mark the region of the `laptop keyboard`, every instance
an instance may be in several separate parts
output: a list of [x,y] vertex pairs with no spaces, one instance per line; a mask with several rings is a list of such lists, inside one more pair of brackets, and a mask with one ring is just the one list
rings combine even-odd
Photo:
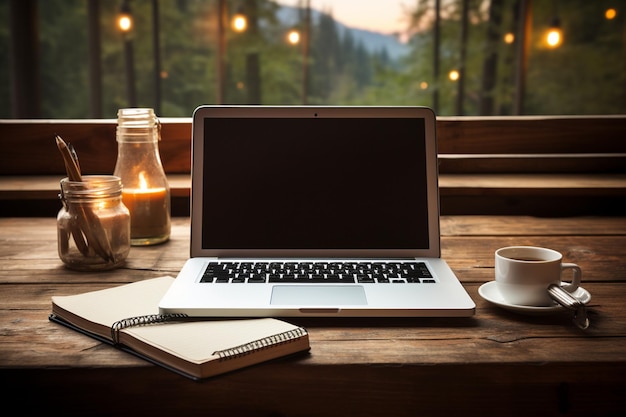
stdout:
[[239,262],[233,261],[219,262],[209,262],[200,282],[211,283],[352,283],[435,283],[435,280],[424,262],[411,261],[395,262]]

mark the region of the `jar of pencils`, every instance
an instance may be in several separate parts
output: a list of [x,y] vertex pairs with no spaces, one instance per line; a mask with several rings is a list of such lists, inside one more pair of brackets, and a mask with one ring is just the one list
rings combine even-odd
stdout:
[[67,268],[84,271],[94,271],[114,269],[124,264],[130,250],[130,215],[122,200],[122,184],[119,177],[108,175],[84,175],[81,181],[71,181],[67,178],[60,180],[61,192],[59,196],[63,205],[57,216],[58,250],[59,256]]
[[171,228],[170,197],[170,188],[161,162],[158,145],[160,138],[160,124],[153,110],[149,108],[130,108],[119,110],[116,136],[118,144],[118,152],[114,175],[121,177],[123,187],[122,198],[130,213],[131,219],[131,245],[136,246],[151,245],[164,242],[169,239]]

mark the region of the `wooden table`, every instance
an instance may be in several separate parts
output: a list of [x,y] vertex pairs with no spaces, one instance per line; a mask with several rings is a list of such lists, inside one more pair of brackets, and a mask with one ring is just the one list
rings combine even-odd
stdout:
[[[348,415],[378,416],[533,415],[626,415],[626,218],[556,218],[456,216],[442,218],[442,252],[478,306],[475,317],[458,319],[292,319],[310,330],[311,354],[277,360],[197,383],[48,321],[51,296],[85,292],[163,275],[175,276],[189,253],[189,223],[187,218],[174,218],[171,242],[156,247],[132,248],[126,268],[104,273],[79,273],[64,269],[57,255],[54,218],[0,218],[0,380],[3,384],[3,406],[19,410],[19,414],[105,415],[304,416]],[[593,295],[590,304],[591,327],[586,332],[575,328],[566,312],[545,316],[527,316],[506,311],[483,300],[477,293],[480,285],[493,279],[493,250],[512,244],[547,246],[563,252],[566,261],[578,263],[583,269],[584,286]]]

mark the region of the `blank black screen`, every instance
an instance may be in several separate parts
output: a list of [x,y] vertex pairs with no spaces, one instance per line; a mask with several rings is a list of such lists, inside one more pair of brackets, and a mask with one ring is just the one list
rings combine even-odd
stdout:
[[202,203],[203,217],[202,247],[207,249],[428,249],[428,230],[424,120],[413,118],[301,118],[297,119],[253,118],[205,118],[203,189]]

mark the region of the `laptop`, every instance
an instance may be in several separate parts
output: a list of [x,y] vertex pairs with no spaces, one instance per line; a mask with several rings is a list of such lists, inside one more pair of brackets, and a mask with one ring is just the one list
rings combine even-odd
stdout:
[[190,257],[159,304],[160,313],[182,313],[194,317],[445,317],[474,315],[475,305],[440,253],[438,174],[435,116],[431,109],[423,107],[199,106],[194,112],[192,126],[192,165]]

